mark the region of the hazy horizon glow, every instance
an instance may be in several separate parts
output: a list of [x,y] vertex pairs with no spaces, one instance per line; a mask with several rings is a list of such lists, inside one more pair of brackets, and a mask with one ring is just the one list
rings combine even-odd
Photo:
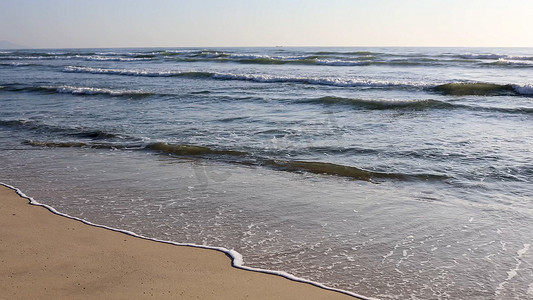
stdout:
[[82,1],[52,0],[47,1],[11,0],[0,2],[0,39],[35,48],[155,47],[280,46],[394,46],[533,47],[533,35],[529,32],[533,26],[533,0],[382,0],[336,0],[327,2],[315,0],[299,1],[294,0],[280,1],[209,0],[199,1],[146,0]]

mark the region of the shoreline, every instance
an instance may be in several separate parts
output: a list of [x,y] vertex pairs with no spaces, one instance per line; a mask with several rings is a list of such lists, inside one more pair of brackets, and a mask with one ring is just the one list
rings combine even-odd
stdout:
[[320,284],[303,280],[286,273],[242,267],[242,257],[236,252],[228,249],[176,243],[152,239],[124,231],[95,224],[57,212],[54,208],[41,204],[14,187],[0,183],[0,222],[2,229],[0,237],[0,251],[3,255],[0,261],[0,290],[4,291],[0,299],[32,298],[38,296],[42,298],[88,298],[102,297],[115,299],[124,298],[142,298],[151,297],[176,299],[196,297],[203,299],[361,299],[366,298],[349,292],[326,287]]

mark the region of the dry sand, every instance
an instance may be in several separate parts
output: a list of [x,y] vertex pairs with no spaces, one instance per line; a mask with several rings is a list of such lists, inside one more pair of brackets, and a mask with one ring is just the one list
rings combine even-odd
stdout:
[[242,270],[232,267],[230,258],[218,251],[160,243],[135,237],[122,233],[87,225],[75,220],[53,214],[44,207],[30,205],[28,200],[20,197],[12,190],[0,185],[0,299],[227,299],[355,299],[348,295],[319,288],[309,284],[289,280],[278,276]]

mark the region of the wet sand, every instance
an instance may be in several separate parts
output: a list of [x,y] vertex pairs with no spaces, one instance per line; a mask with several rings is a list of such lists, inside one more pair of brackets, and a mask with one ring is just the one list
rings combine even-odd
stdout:
[[140,299],[144,298],[161,299],[346,299],[356,298],[338,292],[330,291],[305,283],[293,281],[279,276],[242,270],[232,267],[230,258],[220,251],[175,245],[147,240],[106,229],[87,225],[81,222],[54,214],[44,207],[29,204],[28,200],[18,196],[13,190],[0,185],[0,292],[0,299]]

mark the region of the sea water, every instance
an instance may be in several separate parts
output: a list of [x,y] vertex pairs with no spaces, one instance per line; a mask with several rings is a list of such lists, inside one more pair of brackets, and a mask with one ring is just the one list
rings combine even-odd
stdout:
[[533,299],[533,164],[533,48],[278,48],[186,48],[1,50],[0,55],[0,181],[20,188],[24,193],[64,213],[95,223],[158,239],[230,249],[242,254],[244,266],[284,272],[373,299]]

